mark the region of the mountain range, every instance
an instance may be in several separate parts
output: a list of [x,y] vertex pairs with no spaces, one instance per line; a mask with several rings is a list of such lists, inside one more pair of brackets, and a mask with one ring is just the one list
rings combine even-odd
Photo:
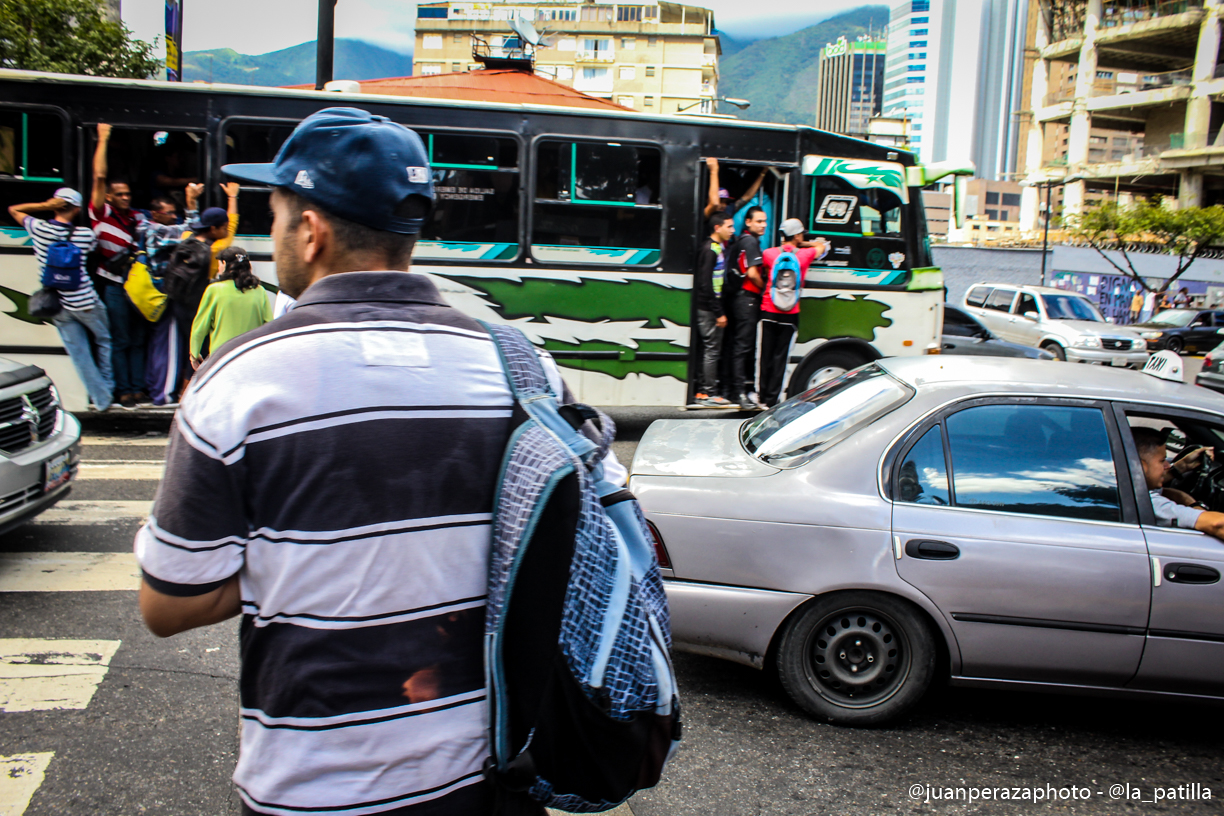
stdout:
[[[723,96],[750,99],[750,108],[736,112],[741,119],[794,124],[814,123],[820,48],[843,36],[852,41],[861,34],[884,32],[887,27],[889,9],[885,6],[863,6],[782,36],[759,39],[736,38],[719,31],[721,49],[719,94]],[[200,80],[238,84],[275,86],[312,83],[315,78],[315,41],[260,55],[242,55],[228,48],[184,53],[185,81]],[[360,40],[336,39],[334,76],[347,79],[368,79],[411,75],[413,54],[396,52]]]
[[[243,55],[229,48],[184,52],[184,81],[190,82],[198,80],[235,84],[276,86],[313,83],[316,77],[316,43],[311,41],[281,50],[259,55]],[[335,41],[334,76],[346,79],[371,79],[412,75],[412,53],[399,53],[359,40],[339,38]]]

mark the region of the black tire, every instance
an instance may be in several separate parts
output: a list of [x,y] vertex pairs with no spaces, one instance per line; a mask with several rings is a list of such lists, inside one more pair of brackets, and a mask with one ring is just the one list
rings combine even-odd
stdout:
[[1173,336],[1168,338],[1165,345],[1167,350],[1180,355],[1184,349],[1184,341],[1181,337]]
[[866,357],[846,349],[835,349],[822,353],[818,351],[801,362],[793,374],[786,390],[787,399],[800,394],[819,384],[816,380],[819,376],[821,382],[870,362]]
[[789,621],[778,644],[776,662],[779,678],[787,694],[810,715],[832,723],[850,726],[873,726],[901,716],[922,698],[935,676],[936,641],[922,613],[905,601],[888,595],[863,591],[849,591],[821,597]]
[[1062,346],[1053,342],[1049,342],[1042,346],[1042,349],[1050,353],[1059,361],[1066,361],[1066,353]]

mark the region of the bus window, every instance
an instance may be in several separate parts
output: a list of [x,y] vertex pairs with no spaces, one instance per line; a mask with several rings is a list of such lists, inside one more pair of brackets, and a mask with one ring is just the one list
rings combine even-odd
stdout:
[[[180,215],[185,213],[186,204],[185,189],[187,184],[196,183],[202,179],[205,155],[204,134],[188,131],[159,130],[152,127],[134,128],[115,126],[112,130],[107,150],[108,180],[128,183],[132,194],[131,206],[135,209],[148,209],[155,198],[166,198],[174,202]],[[91,167],[96,145],[96,132],[91,126],[85,158],[86,167]],[[92,172],[81,193],[87,201],[91,196]]]
[[657,148],[618,143],[549,141],[538,146],[536,169],[536,195],[533,207],[532,255],[544,262],[620,265],[656,265],[660,259],[662,214],[660,203],[661,153]]
[[57,187],[65,186],[65,128],[64,121],[56,114],[0,107],[0,227],[18,227],[8,216],[7,207],[14,204],[42,201],[51,197]]
[[513,138],[476,133],[418,132],[427,145],[435,188],[434,208],[422,231],[414,256],[419,259],[444,260],[510,261],[518,258],[520,198],[519,191],[518,142]]
[[[233,123],[227,123],[225,130],[225,157],[222,164],[253,163],[269,163],[273,161],[282,144],[294,130],[295,123]],[[271,230],[270,189],[262,186],[249,186],[243,184],[238,200],[240,236],[269,237]],[[246,238],[236,242],[253,251],[271,251],[270,243],[265,246]]]
[[824,236],[831,244],[830,252],[814,264],[807,280],[814,285],[834,285],[851,280],[857,284],[900,285],[905,283],[914,260],[906,256],[904,236],[905,205],[894,191],[880,187],[857,187],[837,175],[810,176],[809,218],[809,237]]

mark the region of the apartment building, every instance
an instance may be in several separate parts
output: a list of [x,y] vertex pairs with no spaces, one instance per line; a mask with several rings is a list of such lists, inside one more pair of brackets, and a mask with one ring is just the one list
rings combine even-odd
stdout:
[[664,113],[716,113],[719,47],[712,11],[703,7],[669,3],[653,5],[623,5],[611,2],[554,2],[510,3],[497,1],[476,3],[446,2],[418,4],[414,57],[414,74],[426,75],[475,70],[482,66],[473,57],[474,47],[495,58],[523,54],[523,44],[509,26],[513,18],[525,19],[546,36],[545,46],[534,51],[534,71],[541,76],[633,109]]
[[865,35],[852,42],[843,37],[821,49],[819,64],[819,80],[815,126],[820,129],[867,139],[871,120],[880,115],[883,96],[884,72],[887,43],[886,37],[876,38]]
[[[1051,203],[1055,217],[1073,218],[1096,201],[1111,197],[1162,195],[1174,197],[1183,205],[1205,205],[1224,202],[1224,140],[1220,126],[1224,119],[1224,79],[1220,75],[1221,7],[1216,0],[1041,0],[1032,42],[1038,58],[1032,64],[1031,115],[1024,175],[1031,185],[1066,182],[1055,188]],[[1039,186],[1029,186],[1025,193],[1021,219],[1026,230],[1040,225]]]

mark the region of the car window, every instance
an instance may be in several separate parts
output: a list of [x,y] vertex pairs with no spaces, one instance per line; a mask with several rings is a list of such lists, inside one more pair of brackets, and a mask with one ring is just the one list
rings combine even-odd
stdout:
[[937,425],[928,431],[923,436],[909,451],[898,472],[896,491],[896,500],[904,502],[945,506],[950,503],[947,473],[941,427]]
[[1041,295],[1049,319],[1066,320],[1078,320],[1098,322],[1104,322],[1104,319],[1092,303],[1083,297],[1074,295]]
[[1213,315],[1214,325],[1219,326],[1224,326],[1224,312],[1217,311],[1212,313]]
[[1162,311],[1154,316],[1149,322],[1154,325],[1174,327],[1187,327],[1198,313],[1192,310],[1174,309],[1170,309]]
[[950,336],[965,337],[976,337],[986,332],[983,326],[971,316],[953,307],[944,306],[944,320],[942,334]]
[[1014,311],[1017,314],[1023,315],[1028,312],[1039,313],[1038,307],[1035,297],[1030,294],[1022,292],[1017,302],[1017,306]]
[[871,364],[846,373],[766,411],[742,427],[741,440],[748,453],[775,467],[796,467],[811,461],[857,428],[870,423],[905,403],[914,393],[911,388],[890,376],[877,365]]
[[981,307],[992,290],[990,287],[978,286],[972,288],[966,296],[966,303],[972,306]]
[[1098,408],[1043,405],[982,405],[959,411],[946,419],[956,506],[1099,521],[1121,521],[1121,509],[1117,480],[1103,415]]
[[1015,295],[1015,290],[1003,289],[995,289],[987,299],[984,304],[985,308],[1005,312],[1009,311]]
[[1197,315],[1190,324],[1193,327],[1208,327],[1212,325],[1210,312],[1202,312]]

